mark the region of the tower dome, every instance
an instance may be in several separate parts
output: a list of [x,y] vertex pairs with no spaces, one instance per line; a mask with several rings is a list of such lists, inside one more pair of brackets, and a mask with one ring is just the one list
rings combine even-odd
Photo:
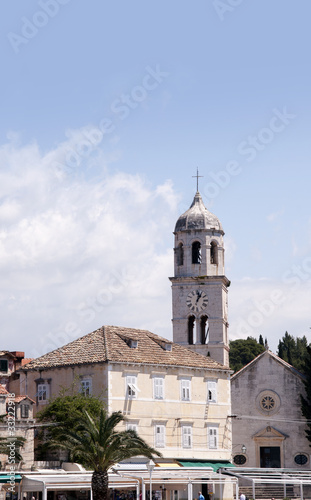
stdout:
[[204,204],[201,196],[199,192],[197,191],[190,207],[186,212],[179,217],[176,223],[175,228],[175,233],[180,231],[193,230],[215,230],[224,234],[222,226],[218,218],[207,209]]

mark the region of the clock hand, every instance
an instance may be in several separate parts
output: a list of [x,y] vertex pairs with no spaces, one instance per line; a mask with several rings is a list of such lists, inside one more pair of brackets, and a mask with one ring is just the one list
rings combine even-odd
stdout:
[[201,298],[202,292],[201,291],[197,291],[197,297],[196,302],[197,304],[200,298]]

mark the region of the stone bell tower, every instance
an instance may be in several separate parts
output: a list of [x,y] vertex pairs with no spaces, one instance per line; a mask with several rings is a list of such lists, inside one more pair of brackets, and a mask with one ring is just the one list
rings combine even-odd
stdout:
[[211,358],[229,367],[228,322],[227,314],[228,308],[227,296],[230,283],[225,275],[224,266],[224,247],[223,238],[224,232],[220,222],[217,217],[207,210],[198,190],[190,207],[177,221],[174,232],[175,237],[174,258],[174,277],[169,278],[172,284],[173,330],[173,341]]

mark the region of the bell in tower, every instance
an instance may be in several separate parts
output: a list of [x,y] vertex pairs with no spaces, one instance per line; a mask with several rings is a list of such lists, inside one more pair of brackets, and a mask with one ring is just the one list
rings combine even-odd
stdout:
[[226,366],[229,366],[229,358],[227,304],[227,289],[230,283],[224,273],[224,245],[223,240],[224,232],[221,224],[217,217],[207,210],[198,190],[190,207],[177,221],[174,232],[175,239],[174,254],[174,277],[170,278],[172,285],[173,329],[173,341],[188,347],[197,352],[206,356],[209,355],[215,360]]

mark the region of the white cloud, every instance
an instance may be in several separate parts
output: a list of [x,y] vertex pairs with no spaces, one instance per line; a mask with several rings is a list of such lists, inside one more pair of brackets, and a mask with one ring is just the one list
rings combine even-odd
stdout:
[[268,221],[269,223],[277,221],[284,213],[284,211],[283,209],[276,212],[270,214],[266,217]]
[[[2,187],[2,197],[0,207],[0,255],[1,279],[0,298],[5,336],[1,347],[13,350],[25,350],[27,356],[36,356],[105,324],[121,324],[134,327],[157,328],[157,333],[171,335],[170,287],[167,277],[173,273],[172,230],[175,222],[178,200],[170,181],[154,188],[148,187],[138,175],[109,172],[110,162],[95,152],[88,160],[95,168],[86,173],[79,168],[61,172],[55,169],[55,160],[69,148],[72,139],[42,156],[36,144],[21,146],[14,141],[0,147],[0,180]],[[167,243],[163,245],[163,235],[168,237]]]

